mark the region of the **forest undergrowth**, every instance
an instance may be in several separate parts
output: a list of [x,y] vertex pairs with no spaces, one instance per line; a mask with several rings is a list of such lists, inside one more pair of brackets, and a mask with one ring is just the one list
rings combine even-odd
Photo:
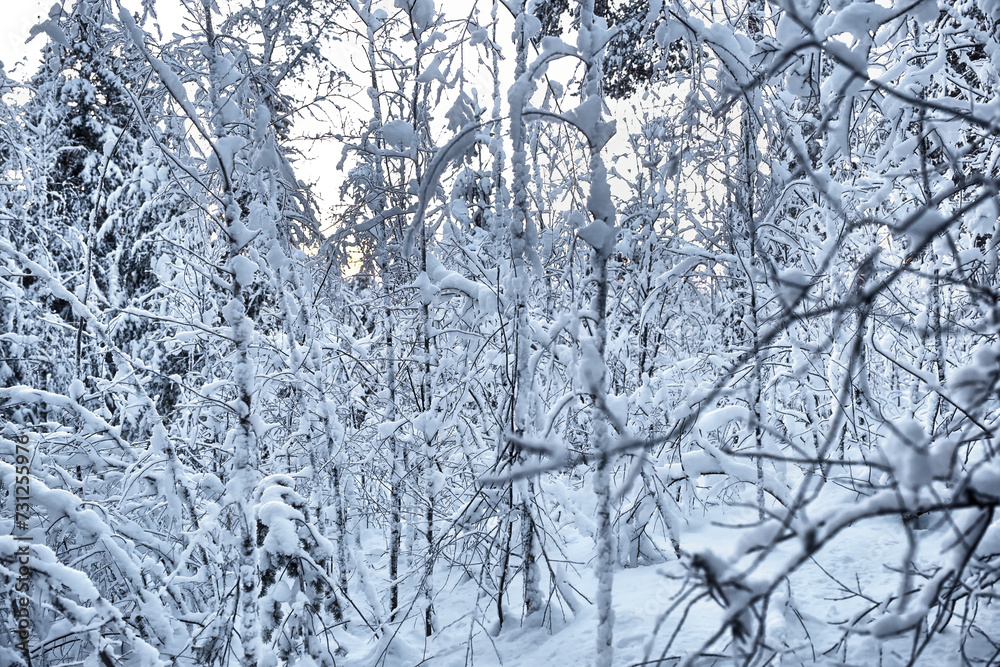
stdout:
[[[807,0],[533,0],[440,4],[430,0],[74,1],[56,4],[31,32],[45,41],[39,60],[0,68],[0,665],[262,666],[565,665],[1000,665],[999,349],[1000,7],[994,0],[886,2]],[[334,159],[304,157],[317,144]],[[328,190],[304,180],[320,170]]]

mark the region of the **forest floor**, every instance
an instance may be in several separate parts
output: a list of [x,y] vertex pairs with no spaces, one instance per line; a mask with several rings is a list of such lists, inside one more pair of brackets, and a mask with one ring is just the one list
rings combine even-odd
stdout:
[[[771,662],[756,662],[752,665],[850,665],[861,667],[912,665],[939,667],[987,662],[998,650],[973,633],[965,648],[976,663],[965,662],[958,649],[963,623],[963,609],[958,607],[946,627],[913,661],[914,632],[878,641],[864,630],[882,612],[873,601],[886,599],[911,581],[899,574],[907,559],[920,571],[941,559],[940,554],[909,553],[908,533],[898,517],[881,517],[862,521],[830,542],[778,587],[766,612],[764,643],[779,650]],[[349,653],[341,664],[351,667],[409,667],[419,665],[447,667],[587,667],[594,662],[596,615],[594,604],[593,541],[576,524],[567,524],[561,532],[570,581],[579,595],[576,612],[548,607],[544,619],[509,617],[500,632],[496,632],[495,602],[477,598],[477,584],[460,573],[439,571],[439,579],[448,579],[435,602],[439,631],[425,642],[419,612],[387,643],[385,638],[378,643],[339,635]],[[614,582],[614,662],[615,666],[677,665],[687,652],[698,649],[720,623],[723,608],[707,596],[689,607],[686,601],[664,617],[691,580],[681,562],[675,561],[618,569]],[[755,520],[756,512],[748,511],[742,517],[729,506],[724,517],[711,507],[700,517],[692,517],[680,536],[685,553],[713,553],[724,558],[736,545],[732,525]],[[369,534],[369,563],[381,572],[388,570],[374,533]],[[1000,624],[1000,608],[994,603],[991,608],[981,608],[977,622],[995,630]],[[702,658],[693,664],[741,665],[743,660]],[[519,609],[521,590],[512,590],[506,608]],[[689,616],[669,648],[665,649],[686,608]],[[937,548],[944,546],[948,531],[941,531],[941,540],[928,540]],[[767,562],[752,575],[767,577]]]

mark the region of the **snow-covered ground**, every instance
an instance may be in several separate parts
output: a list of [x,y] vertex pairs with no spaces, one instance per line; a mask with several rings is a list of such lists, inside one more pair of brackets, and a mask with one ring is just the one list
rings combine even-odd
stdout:
[[[872,602],[891,598],[906,580],[901,575],[910,548],[906,528],[897,516],[863,520],[835,538],[779,585],[766,612],[766,635],[760,640],[777,652],[769,662],[757,661],[745,664],[891,666],[913,664],[933,667],[965,664],[959,652],[964,610],[958,607],[948,624],[912,663],[913,633],[879,640],[865,630],[881,610]],[[419,613],[396,633],[374,644],[370,639],[354,640],[341,632],[338,636],[348,653],[342,664],[352,667],[424,665],[494,667],[587,666],[593,663],[596,626],[592,542],[571,526],[562,535],[568,538],[567,557],[573,563],[571,580],[581,602],[576,614],[550,604],[542,617],[512,618],[497,632],[493,603],[477,597],[477,583],[456,573],[440,575],[448,581],[435,601],[441,631],[425,642]],[[698,652],[723,621],[723,608],[708,596],[692,603],[690,572],[680,560],[617,570],[614,585],[614,665],[676,665]],[[730,557],[738,540],[731,524],[754,520],[753,512],[738,518],[730,507],[724,516],[718,512],[692,519],[680,536],[685,552]],[[940,559],[940,554],[928,552],[946,546],[931,538],[912,557],[916,572]],[[996,648],[974,638],[965,647],[983,662],[994,665]],[[746,582],[767,578],[770,565],[783,561],[780,547]],[[982,610],[976,622],[997,629],[1000,617],[995,608]],[[702,656],[691,664],[744,664],[743,659]],[[519,609],[520,592],[513,590],[504,608]],[[372,553],[371,565],[381,567],[378,553]],[[368,547],[378,544],[373,533]],[[732,641],[729,630],[722,644]]]

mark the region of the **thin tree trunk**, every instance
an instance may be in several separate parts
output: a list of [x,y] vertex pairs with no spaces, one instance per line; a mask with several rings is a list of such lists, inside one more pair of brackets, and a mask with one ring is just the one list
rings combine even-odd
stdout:
[[[246,228],[240,219],[241,210],[235,196],[234,177],[226,160],[218,159],[223,190],[222,199],[227,269],[230,273],[230,301],[224,310],[224,317],[229,325],[235,350],[233,357],[233,381],[237,394],[234,406],[237,421],[232,440],[233,450],[231,474],[227,484],[225,500],[232,512],[237,535],[238,613],[239,635],[242,651],[240,662],[245,667],[257,667],[262,651],[260,626],[258,561],[256,550],[256,522],[250,502],[260,465],[256,436],[251,420],[256,369],[250,354],[250,346],[253,340],[253,322],[247,315],[246,293],[233,266],[242,248],[239,231]],[[208,0],[203,0],[206,39],[209,55],[209,96],[214,119],[214,141],[218,142],[228,135],[222,123],[221,74],[217,71],[220,53],[212,18],[212,6]]]
[[592,336],[581,341],[580,379],[593,404],[591,415],[592,447],[597,458],[594,482],[596,501],[597,546],[596,550],[597,586],[596,600],[598,615],[595,666],[610,667],[613,661],[613,644],[614,613],[611,605],[615,563],[615,539],[612,528],[611,472],[613,443],[607,405],[608,373],[606,362],[608,279],[608,260],[614,249],[616,237],[614,206],[607,181],[607,170],[601,152],[603,142],[595,143],[596,138],[606,136],[607,128],[603,120],[600,88],[602,43],[595,25],[594,0],[584,0],[581,5],[581,24],[578,47],[587,66],[582,104],[594,103],[599,112],[585,131],[591,139],[589,163],[591,182],[587,205],[592,221],[582,232],[585,240],[591,247],[589,276],[593,291],[589,310],[594,318]]
[[[509,291],[514,301],[514,329],[515,347],[514,392],[512,410],[512,430],[516,438],[524,437],[529,421],[532,379],[528,364],[530,356],[528,310],[530,287],[527,262],[529,217],[527,188],[529,176],[525,137],[525,128],[522,113],[527,101],[519,91],[527,90],[527,86],[522,85],[512,90],[509,100],[511,107],[511,133],[513,149],[513,188],[514,208],[508,231],[513,273]],[[540,577],[534,551],[535,522],[530,499],[534,492],[534,482],[528,479],[525,493],[512,484],[511,499],[512,507],[516,504],[522,525],[520,533],[524,578],[524,597],[525,613],[530,615],[542,609],[542,596],[539,584]],[[526,2],[522,0],[514,35],[516,50],[515,80],[520,81],[526,73],[528,39],[525,34],[527,15]],[[512,463],[520,458],[512,447],[506,447]]]

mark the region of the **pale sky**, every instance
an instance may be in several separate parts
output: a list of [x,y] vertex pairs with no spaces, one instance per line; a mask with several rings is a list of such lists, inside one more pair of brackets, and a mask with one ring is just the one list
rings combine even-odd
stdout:
[[47,40],[44,34],[38,36],[28,44],[24,44],[32,27],[48,14],[48,10],[52,5],[52,0],[4,0],[0,16],[2,23],[0,30],[0,59],[4,64],[6,70],[11,71],[18,60],[28,54],[35,55]]

